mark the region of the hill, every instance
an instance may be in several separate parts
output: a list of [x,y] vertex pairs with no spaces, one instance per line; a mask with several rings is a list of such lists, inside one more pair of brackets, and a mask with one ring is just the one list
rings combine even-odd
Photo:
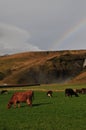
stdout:
[[30,52],[22,53],[11,55],[0,56],[0,84],[27,84],[38,83],[42,84],[59,83],[70,82],[68,81],[75,82],[79,82],[81,79],[81,82],[85,82],[86,84],[86,70],[84,67],[83,69],[83,64],[86,57],[86,50],[73,50],[69,51],[52,51],[34,52]]

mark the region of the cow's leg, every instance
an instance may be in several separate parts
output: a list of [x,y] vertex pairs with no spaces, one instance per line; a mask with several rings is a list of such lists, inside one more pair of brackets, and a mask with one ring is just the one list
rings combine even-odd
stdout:
[[18,108],[20,108],[20,103],[18,103]]
[[26,101],[28,105],[32,106],[32,99],[31,101],[29,97]]
[[16,108],[16,101],[14,101],[14,108]]
[[72,98],[72,93],[71,96]]
[[14,103],[14,108],[16,108],[16,103]]

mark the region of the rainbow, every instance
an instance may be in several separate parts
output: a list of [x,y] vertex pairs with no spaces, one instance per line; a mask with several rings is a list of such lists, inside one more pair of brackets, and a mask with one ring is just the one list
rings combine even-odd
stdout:
[[69,29],[63,34],[61,38],[54,43],[53,44],[51,48],[54,49],[55,49],[61,45],[61,46],[65,44],[66,44],[66,40],[67,40],[73,36],[77,33],[81,31],[86,25],[86,19],[82,19],[84,20],[81,20],[73,27]]

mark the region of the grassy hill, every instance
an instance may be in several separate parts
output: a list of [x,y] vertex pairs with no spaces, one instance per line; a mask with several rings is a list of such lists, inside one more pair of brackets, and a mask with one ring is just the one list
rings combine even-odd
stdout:
[[53,83],[61,83],[68,82],[70,81],[75,83],[80,81],[84,83],[86,82],[86,69],[84,68],[83,67],[83,63],[86,57],[86,50],[75,50],[71,51],[52,51],[34,52],[30,52],[22,53],[11,55],[1,56],[0,59],[0,84],[4,83],[11,84],[18,84],[37,83],[44,84]]

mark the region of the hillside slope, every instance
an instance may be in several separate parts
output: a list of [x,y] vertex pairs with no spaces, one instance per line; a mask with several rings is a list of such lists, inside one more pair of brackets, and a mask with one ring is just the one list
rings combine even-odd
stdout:
[[[2,56],[0,58],[0,84],[6,83],[9,84],[20,84],[37,83],[43,84],[48,83],[62,83],[70,81],[72,79],[77,78],[75,77],[81,74],[81,73],[85,73],[85,69],[83,67],[83,63],[86,57],[86,50],[80,50],[76,51],[58,51],[34,52],[29,52],[16,54],[12,55]],[[86,76],[83,77],[86,78]]]
[[86,83],[86,69],[78,75],[73,79],[69,82],[71,83],[80,83],[78,84]]

